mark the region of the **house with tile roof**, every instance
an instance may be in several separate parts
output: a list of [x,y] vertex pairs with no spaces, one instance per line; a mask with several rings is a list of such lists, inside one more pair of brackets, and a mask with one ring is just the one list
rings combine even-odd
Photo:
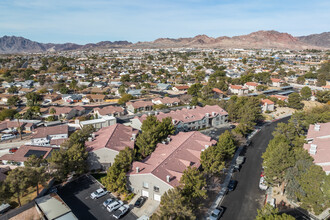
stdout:
[[304,144],[304,149],[306,149],[313,158],[314,160],[313,162],[317,165],[321,166],[322,168],[326,173],[328,176],[330,173],[330,122],[326,123],[310,124],[306,138],[307,143]]
[[262,99],[261,102],[262,111],[264,112],[269,111],[271,112],[274,111],[275,107],[273,106],[275,105],[274,102],[268,99]]
[[94,115],[97,115],[98,117],[109,116],[118,117],[116,116],[121,116],[125,115],[125,109],[119,106],[114,106],[110,105],[102,108],[94,108],[93,111]]
[[229,89],[230,94],[232,94],[239,95],[239,96],[248,94],[248,90],[249,91],[247,87],[244,87],[240,85],[230,85],[228,91]]
[[[172,122],[175,126],[177,131],[187,131],[198,130],[204,128],[212,127],[216,127],[227,122],[228,114],[227,112],[217,105],[209,106],[211,105],[207,105],[203,107],[195,106],[189,107],[167,113],[160,112],[155,115],[160,122],[163,118],[170,117],[172,118]],[[143,121],[147,118],[146,113],[140,117],[136,117],[131,120],[131,125],[133,128],[140,129]]]
[[129,188],[137,195],[145,196],[152,200],[160,201],[163,194],[168,190],[178,186],[184,171],[188,166],[199,168],[201,164],[200,161],[200,156],[202,151],[216,144],[216,141],[205,135],[197,131],[193,131],[191,132],[181,132],[168,138],[168,142],[164,143],[159,143],[153,153],[142,161],[137,161],[133,162],[131,170],[127,174]]
[[214,95],[213,96],[214,99],[221,99],[225,97],[225,93],[221,90],[217,88],[213,88],[212,90]]
[[253,82],[247,82],[243,85],[248,88],[249,91],[257,91],[257,86],[260,84]]
[[30,156],[35,155],[38,157],[43,157],[41,158],[46,159],[51,156],[51,152],[55,149],[51,147],[32,146],[28,145],[24,145],[20,147],[19,147],[17,151],[15,153],[11,154],[6,154],[0,157],[0,162],[1,160],[2,164],[9,165],[24,166],[24,163]]
[[274,78],[269,79],[271,80],[272,84],[272,86],[277,87],[281,87],[284,83],[284,81],[280,79]]
[[119,151],[124,150],[126,146],[134,150],[134,144],[138,131],[130,127],[120,124],[115,124],[101,129],[98,131],[93,133],[92,137],[86,143],[86,147],[89,154],[88,159],[89,169],[92,170],[102,169],[106,170],[114,163],[114,159],[117,154],[119,154]]
[[180,102],[180,100],[176,97],[170,98],[172,97],[166,97],[162,98],[156,98],[152,100],[152,104],[153,103],[157,105],[158,105],[162,104],[170,107],[175,106],[177,106]]
[[126,107],[129,112],[134,113],[144,111],[150,111],[152,110],[152,106],[155,104],[150,101],[145,101],[141,100],[139,101],[131,102],[131,101],[126,103]]
[[64,141],[68,139],[69,133],[69,129],[68,125],[62,124],[62,125],[46,127],[40,127],[36,129],[35,130],[31,136],[31,140],[27,143],[28,145],[41,146],[47,146],[60,147],[60,146]]

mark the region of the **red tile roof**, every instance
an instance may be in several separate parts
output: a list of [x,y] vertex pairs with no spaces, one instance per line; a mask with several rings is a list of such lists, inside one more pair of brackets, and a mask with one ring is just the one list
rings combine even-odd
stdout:
[[175,88],[177,88],[179,90],[185,90],[189,89],[189,86],[175,86]]
[[127,102],[126,105],[127,106],[131,105],[135,108],[139,108],[149,106],[153,106],[154,104],[150,101],[136,101],[134,102]]
[[29,150],[40,151],[46,151],[45,155],[43,157],[44,159],[48,157],[54,148],[50,147],[32,146],[27,145],[23,145],[13,154],[6,154],[0,157],[0,160],[14,161],[19,162],[23,162],[27,160],[29,158],[24,156],[28,153]]
[[174,97],[173,98],[169,97],[166,97],[162,98],[156,98],[152,101],[160,101],[164,104],[168,104],[179,103],[180,101],[178,98]]
[[[330,164],[329,166],[330,160],[330,122],[327,123],[319,123],[320,128],[319,130],[315,130],[315,125],[310,125],[309,128],[306,139],[313,139],[312,143],[304,144],[304,149],[306,149],[314,159],[314,163],[321,166],[325,172],[330,172]],[[312,144],[318,146],[316,147],[316,151],[315,155],[310,153],[311,146]]]
[[49,135],[66,134],[68,134],[69,128],[68,130],[68,125],[57,125],[59,126],[43,127],[37,128],[34,133],[33,133],[31,137],[32,139],[36,138],[40,138],[47,137]]
[[103,148],[108,148],[119,152],[121,150],[125,149],[125,147],[128,147],[132,149],[134,148],[134,142],[131,138],[133,134],[137,135],[138,131],[130,127],[120,124],[116,124],[106,127],[102,128],[98,131],[94,133],[95,135],[95,140],[86,142],[87,151],[94,151]]
[[263,104],[267,103],[269,105],[274,104],[274,102],[268,99],[262,99],[261,101]]
[[106,106],[108,107],[99,108],[95,108],[94,111],[98,111],[100,115],[106,115],[111,114],[124,112],[124,109],[122,107],[118,106]]
[[[228,113],[220,107],[217,105],[209,106],[211,105],[207,105],[203,107],[195,106],[197,107],[189,109],[185,108],[184,108],[180,110],[172,111],[168,113],[165,113],[161,112],[157,115],[156,116],[159,121],[162,121],[163,118],[170,117],[173,119],[171,120],[176,120],[176,124],[181,121],[185,123],[200,120],[202,120],[208,113],[210,118],[215,117],[211,114],[214,112],[217,116],[218,114],[223,115],[228,115]],[[147,117],[147,114],[143,114],[139,119],[142,123]]]
[[248,82],[246,83],[245,84],[245,85],[250,86],[256,86],[254,87],[258,86],[258,83],[252,82]]
[[[142,162],[137,161],[132,163],[132,168],[127,175],[153,174],[154,175],[165,182],[167,182],[167,176],[170,175],[170,180],[169,184],[174,187],[179,185],[179,182],[184,170],[189,166],[196,167],[200,167],[200,155],[202,150],[206,148],[205,145],[211,146],[216,144],[216,140],[211,140],[211,138],[197,131],[191,132],[181,132],[178,134],[169,138],[173,139],[167,144],[158,144],[154,152]],[[138,166],[139,168],[139,173],[135,173]]]
[[271,97],[274,97],[280,100],[284,101],[288,100],[288,97],[287,96],[275,95],[271,95]]
[[232,89],[236,89],[241,90],[239,89],[245,90],[249,89],[240,85],[230,85],[231,90]]
[[224,94],[224,92],[217,88],[213,88],[212,91],[217,93],[220,94]]
[[281,79],[271,78],[271,81],[274,82],[282,82],[282,80]]

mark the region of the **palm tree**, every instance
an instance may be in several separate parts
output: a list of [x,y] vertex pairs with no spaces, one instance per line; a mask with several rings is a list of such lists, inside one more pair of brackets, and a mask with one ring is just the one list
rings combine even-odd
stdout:
[[22,115],[18,113],[17,112],[14,116],[16,120],[17,119],[18,126],[17,129],[18,130],[20,135],[20,139],[22,140],[22,130],[19,120],[20,119],[22,118]]

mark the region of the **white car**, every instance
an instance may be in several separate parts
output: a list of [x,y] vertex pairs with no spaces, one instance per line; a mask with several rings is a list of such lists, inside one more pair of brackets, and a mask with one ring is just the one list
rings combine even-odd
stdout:
[[110,198],[108,199],[103,202],[103,206],[106,207],[115,200],[111,198]]
[[107,210],[110,212],[111,212],[116,210],[124,204],[121,200],[116,200],[118,201],[115,201],[111,203],[107,206]]
[[93,199],[97,199],[107,194],[109,192],[107,191],[102,188],[98,189],[94,192],[92,193],[91,193],[90,197]]
[[208,218],[208,220],[216,220],[220,219],[220,218],[223,214],[225,210],[225,208],[221,206],[221,207],[214,209]]
[[265,182],[264,177],[261,177],[260,180],[259,184],[259,188],[262,190],[267,190],[268,188],[267,184],[266,186],[266,180]]
[[128,205],[124,205],[120,207],[113,213],[113,217],[117,219],[121,218],[124,214],[128,212],[129,208],[129,207]]

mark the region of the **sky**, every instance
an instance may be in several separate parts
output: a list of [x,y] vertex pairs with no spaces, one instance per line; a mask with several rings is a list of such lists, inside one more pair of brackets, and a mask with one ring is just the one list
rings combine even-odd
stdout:
[[21,36],[36,41],[46,43],[62,43],[69,42],[82,44],[110,40],[108,41],[125,40],[133,42],[144,41],[150,41],[163,37],[175,38],[184,37],[193,37],[200,34],[205,34],[212,37],[227,36],[235,36],[249,33],[260,30],[273,30],[290,33],[294,36],[300,36],[330,31],[330,0],[324,0],[200,0],[0,0],[0,36],[9,35]]

